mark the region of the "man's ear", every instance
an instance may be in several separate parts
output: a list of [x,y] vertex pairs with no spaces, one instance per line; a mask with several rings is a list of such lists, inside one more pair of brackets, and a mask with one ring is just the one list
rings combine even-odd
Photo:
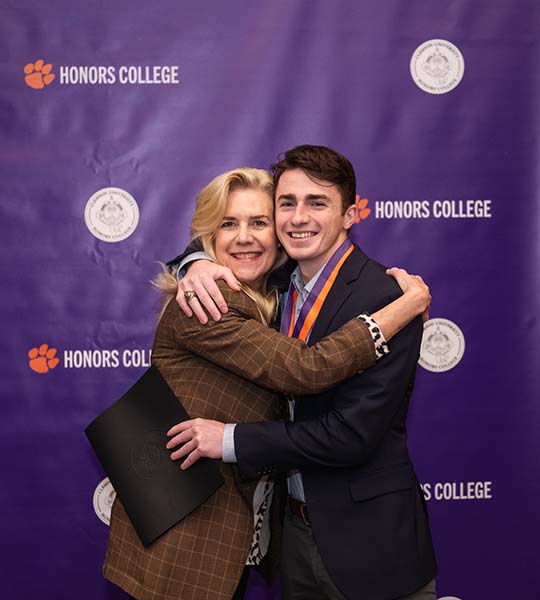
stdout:
[[343,218],[343,225],[344,229],[350,229],[352,225],[356,222],[358,214],[358,209],[356,205],[357,204],[353,204],[348,207],[345,212]]

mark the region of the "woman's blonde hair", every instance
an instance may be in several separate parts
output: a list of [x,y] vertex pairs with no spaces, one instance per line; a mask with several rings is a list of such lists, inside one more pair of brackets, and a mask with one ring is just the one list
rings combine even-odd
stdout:
[[[206,186],[201,190],[197,197],[195,210],[192,220],[190,232],[191,241],[200,240],[205,253],[217,262],[215,251],[215,239],[216,233],[224,218],[229,194],[237,190],[255,190],[267,193],[272,200],[274,191],[272,177],[266,170],[251,168],[239,168],[228,171],[217,176]],[[254,300],[258,308],[262,321],[268,324],[273,318],[277,304],[277,295],[275,291],[266,294],[266,279],[262,292],[256,291],[245,284],[241,286],[243,291]],[[177,288],[177,280],[166,269],[152,282],[168,296],[175,296]],[[273,269],[284,262],[284,255],[279,250]],[[165,305],[171,298],[167,297]]]

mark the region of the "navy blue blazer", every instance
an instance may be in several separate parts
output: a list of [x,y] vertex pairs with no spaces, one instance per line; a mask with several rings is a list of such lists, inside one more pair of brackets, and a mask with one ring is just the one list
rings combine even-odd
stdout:
[[[418,317],[390,341],[391,353],[377,362],[375,366],[324,393],[296,398],[295,422],[277,422],[238,424],[235,430],[235,448],[241,475],[255,479],[264,474],[298,468],[302,473],[313,535],[330,576],[347,599],[392,600],[415,592],[435,577],[437,569],[424,498],[416,477],[407,447],[406,417],[413,386],[422,333],[422,321]],[[374,312],[399,296],[402,292],[393,278],[386,275],[384,267],[368,258],[361,250],[356,248],[343,265],[314,326],[308,343],[313,344],[362,312]]]

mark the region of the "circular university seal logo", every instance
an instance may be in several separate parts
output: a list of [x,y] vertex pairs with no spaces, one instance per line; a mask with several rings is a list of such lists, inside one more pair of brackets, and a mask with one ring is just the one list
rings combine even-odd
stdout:
[[456,324],[449,320],[442,318],[435,318],[427,321],[424,325],[424,330],[421,344],[419,364],[424,368],[433,372],[445,372],[455,367],[463,357],[465,349],[465,339],[462,331]]
[[460,51],[455,45],[448,41],[440,39],[433,39],[425,42],[418,46],[411,57],[410,68],[412,79],[420,89],[431,94],[443,94],[451,91],[459,84],[463,77],[464,71],[464,60]]
[[102,522],[109,526],[110,523],[110,518],[112,505],[116,496],[116,493],[108,478],[105,478],[99,483],[94,492],[93,499],[93,506],[96,514]]
[[95,237],[106,242],[119,242],[129,237],[136,229],[139,219],[139,208],[133,196],[126,191],[119,188],[110,187],[101,189],[91,196],[86,205],[85,212],[85,221],[88,228]]
[[159,431],[149,431],[142,440],[136,443],[131,450],[131,461],[133,470],[140,476],[144,478],[152,478],[159,475],[161,469],[165,458],[165,447],[168,440],[166,433]]

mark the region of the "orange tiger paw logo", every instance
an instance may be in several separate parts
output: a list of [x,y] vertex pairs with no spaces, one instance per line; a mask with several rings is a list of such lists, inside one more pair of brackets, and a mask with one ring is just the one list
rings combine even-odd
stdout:
[[363,220],[367,219],[371,212],[371,209],[367,207],[369,202],[367,198],[362,198],[358,195],[356,195],[356,199],[355,204],[357,208],[357,214],[354,223],[358,223]]
[[46,373],[50,370],[54,369],[58,364],[60,360],[56,357],[57,349],[55,348],[51,348],[46,344],[42,344],[39,348],[35,347],[28,352],[30,368],[34,371],[41,374]]
[[28,86],[34,89],[41,89],[50,84],[55,78],[55,74],[51,73],[52,68],[52,64],[47,63],[46,65],[44,60],[40,59],[33,63],[29,63],[24,67],[25,81]]

